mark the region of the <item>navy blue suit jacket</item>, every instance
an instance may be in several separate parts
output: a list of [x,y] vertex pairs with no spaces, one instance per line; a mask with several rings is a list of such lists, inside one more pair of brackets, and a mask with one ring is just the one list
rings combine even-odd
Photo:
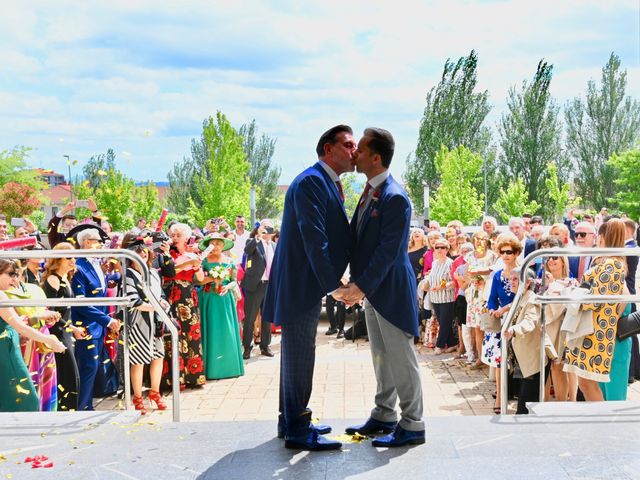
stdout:
[[[108,325],[112,319],[107,313],[108,306],[78,306],[71,309],[74,325],[84,327],[93,338],[99,338],[104,336]],[[76,271],[72,280],[72,287],[75,297],[106,297],[106,292],[103,288],[95,270],[89,261],[85,258],[78,258],[76,262]]]
[[263,305],[262,320],[285,326],[288,321],[293,321],[319,303],[324,296],[341,286],[340,280],[348,264],[349,256],[350,228],[344,207],[335,184],[320,164],[316,163],[295,178],[286,193],[281,231],[273,262]]
[[525,241],[524,252],[524,256],[525,258],[531,253],[536,250],[537,243],[534,239],[527,238]]
[[411,206],[408,196],[401,186],[390,175],[378,189],[379,194],[377,200],[373,197],[364,213],[359,236],[356,230],[358,212],[357,208],[351,223],[352,238],[355,246],[352,255],[350,270],[351,278],[363,292],[376,311],[395,326],[415,336],[419,336],[416,282],[408,255],[408,242],[411,214]]

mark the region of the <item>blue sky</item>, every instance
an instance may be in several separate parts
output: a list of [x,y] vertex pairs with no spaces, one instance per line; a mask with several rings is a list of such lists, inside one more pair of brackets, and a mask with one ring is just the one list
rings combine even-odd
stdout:
[[163,180],[173,164],[189,154],[190,139],[200,135],[202,120],[220,109],[236,127],[255,119],[260,132],[278,139],[274,161],[282,167],[281,183],[287,183],[301,170],[315,161],[314,148],[320,133],[338,123],[349,123],[358,134],[369,125],[387,128],[395,135],[397,146],[391,172],[398,177],[404,172],[406,156],[415,149],[426,93],[438,81],[446,58],[456,59],[475,48],[479,56],[479,89],[488,89],[493,107],[489,120],[493,128],[503,112],[509,87],[531,77],[541,57],[554,64],[552,91],[561,106],[572,97],[584,94],[588,79],[597,79],[611,51],[616,51],[628,73],[628,93],[640,99],[640,56],[639,3],[635,0],[416,1],[374,2],[361,0],[309,2],[285,1],[189,1],[173,2],[128,0],[103,2],[14,2],[4,5],[0,21],[0,151],[22,144],[33,148],[30,164],[66,172],[65,154],[78,161],[72,173],[77,173],[91,155],[115,149],[119,168],[137,180]]

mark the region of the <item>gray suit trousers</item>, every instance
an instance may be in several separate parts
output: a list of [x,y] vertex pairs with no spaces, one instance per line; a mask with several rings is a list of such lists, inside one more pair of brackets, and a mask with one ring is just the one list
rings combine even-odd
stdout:
[[398,399],[401,412],[400,426],[409,431],[421,431],[425,429],[423,418],[423,397],[418,363],[415,351],[413,335],[400,329],[392,324],[379,314],[367,300],[365,300],[365,316],[375,374],[377,382],[377,389],[375,397],[375,406],[371,412],[371,417],[377,420],[385,422],[397,421],[396,403]]

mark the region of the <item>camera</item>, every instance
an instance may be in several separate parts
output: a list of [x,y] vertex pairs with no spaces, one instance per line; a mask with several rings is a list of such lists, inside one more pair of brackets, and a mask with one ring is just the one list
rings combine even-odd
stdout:
[[161,253],[160,247],[163,242],[171,242],[169,236],[165,232],[161,231],[159,232],[153,232],[151,235],[152,240],[151,247],[152,250],[157,253]]

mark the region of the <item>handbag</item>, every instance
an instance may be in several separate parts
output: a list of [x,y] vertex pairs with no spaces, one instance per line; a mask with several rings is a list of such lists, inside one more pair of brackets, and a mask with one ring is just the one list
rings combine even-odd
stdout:
[[620,317],[618,321],[617,327],[617,331],[616,335],[619,340],[623,340],[635,334],[640,333],[640,312],[636,311],[628,315]]

